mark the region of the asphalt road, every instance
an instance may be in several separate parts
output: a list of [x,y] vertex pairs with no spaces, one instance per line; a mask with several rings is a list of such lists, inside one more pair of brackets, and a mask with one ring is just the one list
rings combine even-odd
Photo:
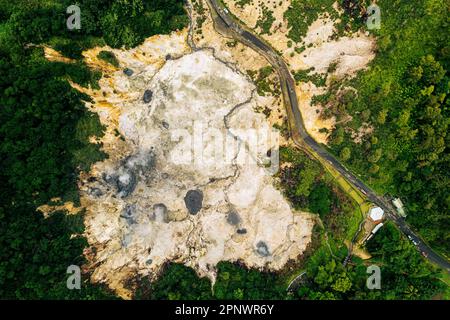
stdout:
[[387,217],[393,221],[406,236],[410,239],[425,258],[444,269],[450,273],[450,264],[447,260],[436,253],[410,228],[403,218],[399,217],[390,202],[383,197],[378,195],[355,175],[346,168],[331,154],[314,140],[306,131],[301,113],[299,108],[297,95],[295,89],[295,82],[284,60],[276,51],[257,36],[247,30],[238,24],[225,8],[222,7],[217,0],[209,0],[210,7],[214,10],[213,15],[213,19],[227,29],[228,33],[235,39],[251,47],[263,55],[272,65],[279,74],[281,81],[281,87],[284,95],[292,139],[297,145],[308,148],[321,158],[327,161],[351,184],[359,190],[372,202],[384,210]]

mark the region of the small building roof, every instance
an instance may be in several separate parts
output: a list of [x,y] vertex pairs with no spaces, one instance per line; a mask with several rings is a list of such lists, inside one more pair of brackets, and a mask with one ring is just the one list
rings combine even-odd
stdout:
[[372,231],[372,234],[375,234],[383,225],[383,223],[379,223],[379,225],[378,223]]
[[369,210],[369,214],[370,218],[374,221],[378,221],[382,219],[384,215],[384,210],[379,207],[374,207]]

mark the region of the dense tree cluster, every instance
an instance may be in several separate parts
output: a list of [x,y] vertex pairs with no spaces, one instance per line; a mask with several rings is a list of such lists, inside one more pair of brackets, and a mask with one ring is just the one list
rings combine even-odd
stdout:
[[[36,207],[58,196],[76,201],[76,173],[80,167],[85,168],[103,156],[96,145],[89,144],[88,135],[101,135],[102,131],[97,118],[86,110],[83,101],[89,98],[71,88],[67,82],[60,77],[69,76],[61,66],[30,59],[22,65],[17,63],[13,64],[8,56],[0,54],[0,149],[1,176],[0,197],[0,296],[6,298],[88,298],[91,293],[99,298],[104,296],[88,286],[80,297],[80,291],[72,292],[65,287],[66,268],[72,264],[82,264],[81,253],[86,244],[83,238],[70,239],[71,233],[78,233],[82,224],[81,220],[67,221],[62,214],[57,214],[45,220],[40,212],[36,212]],[[87,77],[81,68],[79,79]]]
[[[379,192],[401,197],[409,214],[408,219],[429,242],[443,254],[449,255],[450,211],[449,140],[448,130],[450,119],[448,94],[450,78],[448,72],[450,60],[448,1],[428,0],[415,4],[399,1],[381,1],[377,3],[382,9],[382,27],[378,32],[378,53],[370,69],[361,73],[357,78],[332,85],[331,91],[315,100],[330,106],[327,116],[335,115],[339,121],[351,115],[351,121],[340,122],[332,136],[331,145],[335,153]],[[360,141],[354,140],[354,134],[365,124],[373,128]],[[345,87],[352,87],[357,90],[341,90]]]
[[[67,81],[57,78],[68,74],[60,64],[30,62],[24,65],[13,64],[7,57],[0,55],[0,71],[2,75],[0,79],[0,106],[0,154],[4,177],[3,182],[8,184],[12,191],[10,201],[16,203],[25,202],[37,205],[49,200],[52,196],[61,195],[61,190],[68,190],[74,186],[76,179],[73,173],[77,166],[86,167],[89,163],[81,163],[74,155],[84,150],[88,153],[93,161],[101,159],[101,154],[86,141],[86,136],[90,133],[100,135],[102,130],[99,126],[97,117],[87,112],[83,102],[90,98],[71,88]],[[94,132],[90,131],[82,132],[83,136],[77,135],[77,127],[82,121],[88,129],[93,128]],[[81,70],[71,79],[78,78],[76,82],[82,82],[79,78],[90,77]]]
[[[177,264],[170,264],[162,274],[160,280],[153,284],[148,284],[148,291],[138,293],[137,298],[171,299],[287,299],[324,300],[344,299],[348,300],[359,299],[429,299],[445,288],[445,284],[439,279],[437,270],[422,259],[420,255],[410,243],[401,234],[395,226],[389,223],[369,242],[368,247],[373,257],[368,263],[356,257],[345,268],[342,263],[346,255],[346,250],[339,250],[326,246],[321,246],[308,260],[305,266],[306,273],[295,287],[294,292],[287,292],[287,287],[292,278],[282,274],[262,272],[251,270],[233,263],[225,262],[219,263],[217,267],[217,279],[214,286],[205,278],[198,278],[193,269]],[[366,282],[368,277],[367,268],[370,264],[380,266],[381,274],[381,290],[372,290],[366,287]]]
[[331,16],[336,17],[336,12],[332,8],[332,6],[335,1],[331,0],[292,0],[291,4],[288,10],[285,12],[284,17],[288,22],[290,30],[289,31],[289,38],[296,43],[301,43],[302,37],[306,35],[309,26],[326,10]]
[[439,278],[437,268],[433,267],[421,257],[416,249],[398,230],[392,223],[387,223],[379,232],[367,245],[369,252],[374,256],[372,260],[380,265],[382,273],[382,290],[374,294],[376,298],[393,299],[429,299],[438,292],[447,287]]
[[141,299],[154,299],[173,300],[186,299],[193,300],[216,299],[256,300],[261,299],[284,299],[286,294],[285,284],[279,275],[272,273],[263,272],[228,262],[220,262],[217,266],[217,279],[213,287],[209,280],[205,278],[198,278],[193,269],[184,266],[180,264],[171,264],[167,265],[159,280],[155,283],[151,284],[144,280],[145,285],[137,292],[136,298]]
[[220,299],[256,300],[263,299],[282,299],[285,295],[285,285],[281,279],[274,273],[261,272],[254,269],[248,269],[244,267],[225,262],[222,262],[217,265],[218,271],[218,279],[214,286],[214,294],[215,298]]
[[[416,299],[429,299],[445,288],[445,284],[439,280],[437,270],[424,261],[414,247],[401,234],[395,226],[389,223],[379,231],[379,234],[368,243],[368,248],[373,257],[367,264],[355,257],[352,263],[344,268],[341,261],[345,257],[338,252],[332,255],[328,249],[324,247],[317,251],[311,258],[306,267],[308,280],[295,292],[297,297],[303,299],[386,299],[390,300],[395,299],[405,300]],[[381,273],[381,290],[370,290],[366,285],[366,281],[369,275],[366,268],[370,265],[376,265],[380,267]]]
[[99,73],[91,70],[79,60],[69,64],[47,62],[39,44],[49,44],[73,58],[80,59],[81,51],[92,45],[105,42],[114,47],[138,45],[145,37],[159,33],[165,33],[185,26],[187,20],[181,0],[158,1],[126,0],[115,1],[103,0],[82,0],[77,2],[81,9],[81,30],[69,31],[66,27],[66,9],[73,1],[8,1],[0,0],[0,163],[2,167],[0,176],[0,297],[14,299],[96,299],[113,297],[106,291],[90,284],[88,275],[83,275],[82,290],[68,290],[66,286],[67,267],[73,264],[80,265],[84,264],[83,251],[87,244],[82,236],[83,230],[82,214],[69,217],[59,211],[46,218],[35,209],[57,197],[77,203],[78,197],[76,181],[80,170],[89,170],[91,164],[106,156],[100,151],[100,145],[89,143],[91,137],[99,137],[104,133],[98,117],[87,110],[84,103],[91,99],[72,88],[67,79],[86,87],[98,88]]
[[318,214],[325,226],[335,238],[343,241],[354,226],[355,222],[350,223],[349,219],[357,213],[357,207],[348,196],[344,193],[339,188],[318,164],[309,158],[302,152],[287,148],[280,148],[280,160],[288,164],[279,173],[284,192],[295,208]]
[[199,300],[212,299],[212,290],[210,281],[204,277],[199,279],[194,270],[183,265],[179,264],[168,264],[165,268],[161,277],[157,282],[150,283],[148,279],[143,281],[144,285],[141,285],[135,297],[137,299],[177,300],[183,299],[192,300]]
[[298,152],[292,149],[282,148],[280,151],[280,157],[283,162],[291,163],[292,165],[286,167],[280,172],[280,176],[284,189],[285,194],[298,209],[307,209],[309,205],[309,198],[315,184],[320,182],[320,177],[323,172],[318,164],[307,157],[304,153]]
[[[143,41],[146,37],[157,34],[164,34],[176,29],[180,29],[186,26],[188,21],[182,0],[154,0],[150,1],[140,0],[79,0],[75,2],[68,0],[43,2],[38,0],[26,1],[22,0],[13,3],[9,2],[2,2],[2,10],[5,15],[10,14],[9,21],[9,26],[14,34],[14,40],[18,40],[20,44],[47,42],[53,38],[61,49],[65,49],[74,55],[74,49],[81,49],[89,44],[91,37],[103,38],[106,43],[113,47],[134,47]],[[67,7],[74,4],[79,5],[81,12],[81,30],[67,30],[66,21],[69,16],[66,12]],[[68,42],[63,38],[68,38],[76,43]],[[61,37],[64,39],[54,39],[54,37]]]
[[[77,202],[76,180],[80,170],[88,170],[92,163],[104,157],[99,145],[89,143],[89,137],[102,135],[103,130],[96,116],[85,109],[84,102],[90,98],[69,87],[68,79],[86,87],[97,87],[100,75],[79,61],[70,64],[50,63],[44,59],[40,44],[47,44],[78,60],[83,50],[96,44],[107,44],[113,47],[133,47],[149,36],[181,28],[188,24],[182,0],[77,0],[81,10],[81,30],[69,31],[66,27],[66,9],[73,1],[0,0],[0,151],[0,284],[0,298],[96,299],[112,297],[108,292],[89,283],[88,275],[84,275],[82,289],[70,291],[66,289],[67,266],[84,264],[82,253],[87,244],[83,236],[82,215],[68,216],[61,212],[45,217],[35,209],[55,197]],[[358,89],[358,97],[350,93],[340,96],[333,92],[316,100],[336,100],[332,112],[338,117],[354,115],[351,128],[340,126],[333,133],[332,150],[380,190],[400,194],[406,201],[410,219],[431,243],[448,253],[449,178],[448,134],[449,49],[447,45],[449,32],[442,32],[443,19],[447,19],[440,0],[427,0],[420,4],[398,1],[379,0],[379,5],[385,7],[383,28],[379,35],[379,55],[372,69],[349,84]],[[280,173],[286,194],[297,208],[309,210],[320,215],[331,244],[322,245],[306,264],[307,278],[293,295],[286,294],[286,275],[260,272],[229,263],[219,263],[217,281],[213,288],[207,279],[199,279],[193,270],[177,264],[169,265],[158,282],[141,287],[137,297],[159,299],[410,299],[429,298],[442,289],[435,272],[392,224],[385,226],[367,246],[373,256],[371,262],[382,266],[383,291],[366,291],[366,269],[362,260],[354,259],[346,269],[341,266],[347,252],[341,243],[335,251],[333,241],[342,242],[348,235],[348,222],[355,208],[335,187],[319,166],[304,155],[284,148],[282,160],[293,163]],[[298,40],[323,7],[330,7],[333,1],[294,1],[286,17],[294,24],[290,35]],[[375,131],[358,145],[351,140],[351,129],[358,129],[362,120],[375,126]],[[104,51],[100,57],[114,64],[114,57]]]

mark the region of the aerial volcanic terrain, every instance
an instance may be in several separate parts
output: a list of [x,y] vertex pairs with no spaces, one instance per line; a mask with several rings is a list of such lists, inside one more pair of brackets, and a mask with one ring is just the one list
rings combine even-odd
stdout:
[[200,276],[207,276],[214,281],[216,274],[215,265],[221,261],[239,261],[250,267],[279,270],[291,259],[296,258],[303,253],[310,241],[314,219],[310,214],[294,211],[274,184],[273,174],[277,168],[276,157],[267,156],[277,154],[277,137],[264,115],[256,112],[258,97],[253,83],[232,64],[219,60],[211,49],[192,50],[186,45],[187,31],[149,38],[143,45],[130,51],[106,49],[114,52],[121,64],[121,69],[104,70],[109,68],[96,58],[99,48],[85,52],[86,59],[92,66],[104,69],[100,90],[88,90],[93,99],[88,105],[99,117],[106,130],[102,142],[109,159],[95,164],[90,171],[82,174],[79,183],[82,196],[82,205],[86,208],[85,225],[90,248],[86,250],[93,281],[105,283],[123,297],[131,297],[132,289],[127,284],[129,279],[147,276],[156,280],[166,262],[178,262],[194,268]]

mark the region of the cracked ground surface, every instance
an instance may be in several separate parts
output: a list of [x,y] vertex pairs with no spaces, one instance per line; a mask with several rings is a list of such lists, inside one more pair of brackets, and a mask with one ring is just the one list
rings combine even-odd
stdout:
[[[104,148],[110,158],[94,165],[90,174],[85,174],[80,181],[83,205],[86,209],[86,235],[91,246],[87,253],[93,281],[105,283],[125,299],[132,296],[132,288],[127,286],[127,279],[145,276],[156,279],[165,263],[170,261],[184,264],[193,268],[201,276],[208,276],[213,282],[216,276],[215,265],[221,261],[240,261],[249,267],[272,270],[279,270],[290,260],[302,254],[311,240],[313,218],[307,213],[295,212],[274,185],[274,179],[261,164],[261,160],[273,146],[273,141],[262,139],[254,140],[248,132],[258,132],[258,137],[270,137],[271,128],[265,116],[254,111],[257,105],[255,88],[248,78],[214,56],[213,51],[206,49],[193,52],[182,46],[169,46],[165,49],[161,42],[174,43],[176,39],[149,40],[131,56],[126,51],[114,51],[122,65],[133,65],[133,75],[127,76],[120,70],[113,71],[100,82],[104,94],[91,92],[95,99],[92,107],[108,130],[104,138]],[[159,64],[139,63],[139,52],[151,50],[152,46],[157,47],[159,52],[153,51],[153,59]],[[158,54],[166,61],[156,59]]]

